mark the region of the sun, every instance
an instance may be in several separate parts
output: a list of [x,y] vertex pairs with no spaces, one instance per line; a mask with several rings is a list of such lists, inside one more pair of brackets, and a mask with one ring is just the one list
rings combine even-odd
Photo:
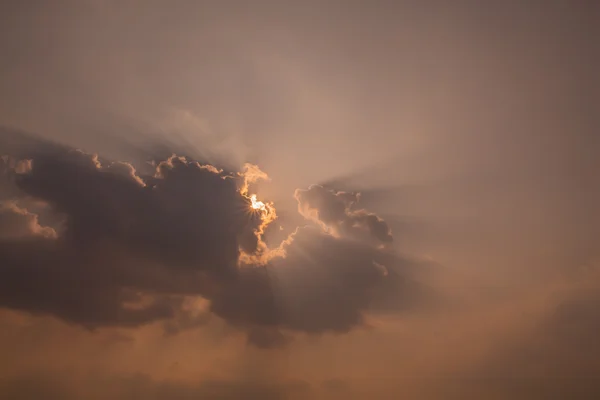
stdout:
[[251,203],[251,207],[253,210],[257,210],[266,211],[266,204],[261,201],[257,200],[257,196],[254,194],[250,196]]

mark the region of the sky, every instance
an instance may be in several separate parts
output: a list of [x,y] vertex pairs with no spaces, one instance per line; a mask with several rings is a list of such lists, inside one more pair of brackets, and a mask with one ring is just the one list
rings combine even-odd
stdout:
[[591,399],[600,397],[600,342],[600,136],[599,132],[600,6],[593,0],[499,1],[309,1],[14,0],[0,4],[0,364],[0,398],[24,400],[308,399]]

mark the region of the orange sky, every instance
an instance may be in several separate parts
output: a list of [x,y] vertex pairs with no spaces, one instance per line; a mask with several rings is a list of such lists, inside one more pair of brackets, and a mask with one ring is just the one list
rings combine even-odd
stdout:
[[[4,2],[0,7],[0,157],[0,386],[0,400],[248,399],[589,399],[598,397],[600,304],[600,212],[600,144],[597,125],[600,9],[595,1],[494,2],[452,1],[226,1],[58,0],[51,2]],[[252,212],[252,194],[266,205]]]

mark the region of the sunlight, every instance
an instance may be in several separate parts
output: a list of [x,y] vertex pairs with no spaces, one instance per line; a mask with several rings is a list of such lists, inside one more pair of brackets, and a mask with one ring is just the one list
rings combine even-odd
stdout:
[[254,194],[250,196],[251,204],[251,208],[255,210],[267,211],[266,210],[266,206],[264,202],[257,200],[257,196]]

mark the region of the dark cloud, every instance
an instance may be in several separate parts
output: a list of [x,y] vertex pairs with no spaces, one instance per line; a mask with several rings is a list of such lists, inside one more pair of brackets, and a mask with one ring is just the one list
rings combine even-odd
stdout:
[[289,245],[285,247],[287,257],[274,260],[264,268],[245,268],[240,271],[241,278],[235,284],[229,285],[213,300],[212,309],[230,321],[243,325],[259,321],[261,325],[280,326],[295,330],[318,333],[327,331],[344,332],[363,323],[363,313],[377,297],[388,279],[394,279],[382,270],[383,265],[396,266],[403,261],[392,254],[384,252],[368,245],[337,239],[315,228],[300,228]]
[[123,306],[127,299],[123,292],[128,280],[114,263],[114,256],[102,256],[104,249],[80,250],[65,243],[58,239],[45,239],[32,238],[25,240],[4,240],[0,242],[0,257],[2,261],[2,277],[0,284],[0,301],[3,306],[39,313],[49,313],[69,321],[78,323],[91,328],[104,325],[116,325],[133,326],[174,315],[171,303],[158,300],[139,308],[130,309]]
[[[47,313],[90,328],[102,326],[134,326],[162,319],[172,319],[166,326],[169,333],[204,324],[207,316],[184,306],[187,297],[199,296],[211,302],[206,310],[247,331],[249,342],[261,347],[280,346],[288,341],[280,329],[310,333],[345,332],[364,323],[364,312],[375,304],[399,301],[398,293],[414,295],[417,285],[405,277],[410,262],[380,246],[392,241],[391,232],[386,223],[374,214],[351,208],[359,198],[356,194],[329,191],[317,186],[296,193],[300,211],[319,222],[319,226],[299,228],[277,248],[266,248],[261,236],[269,216],[261,211],[252,212],[250,199],[246,192],[248,183],[264,175],[258,168],[247,167],[243,173],[230,173],[180,157],[173,156],[157,164],[154,175],[138,175],[132,164],[106,161],[78,150],[38,146],[37,151],[27,153],[33,160],[25,172],[13,176],[22,196],[44,202],[51,213],[62,217],[62,223],[55,227],[41,226],[36,214],[15,205],[4,205],[0,213],[0,275],[0,305],[37,313]],[[242,254],[249,260],[240,264]]]
[[18,190],[14,183],[14,177],[19,173],[26,172],[31,168],[31,164],[30,160],[20,161],[7,155],[0,154],[0,201],[10,200],[14,197],[18,195]]
[[27,194],[42,199],[50,204],[54,210],[67,215],[67,227],[64,234],[65,240],[83,248],[105,241],[125,248],[138,256],[160,261],[174,268],[213,269],[220,272],[235,270],[240,243],[252,251],[253,231],[253,222],[248,213],[248,201],[237,193],[236,181],[199,165],[174,157],[159,165],[157,169],[162,179],[148,178],[148,185],[143,185],[130,168],[120,164],[102,168],[97,158],[78,151],[71,151],[58,157],[50,156],[36,158],[32,173],[20,177],[18,184]]

